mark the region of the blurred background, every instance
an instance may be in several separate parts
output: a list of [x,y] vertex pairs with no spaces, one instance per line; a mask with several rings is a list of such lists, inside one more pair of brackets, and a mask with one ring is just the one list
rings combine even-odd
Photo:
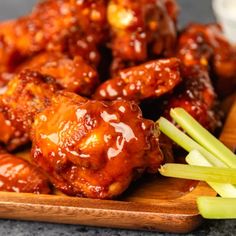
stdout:
[[[211,4],[211,0],[178,0],[179,3],[181,7],[180,24],[180,26],[186,25],[189,21],[196,22],[211,22],[215,20],[212,11]],[[37,0],[0,0],[0,20],[14,18],[22,15],[28,11],[30,10]],[[201,12],[201,15],[199,15],[199,12]]]

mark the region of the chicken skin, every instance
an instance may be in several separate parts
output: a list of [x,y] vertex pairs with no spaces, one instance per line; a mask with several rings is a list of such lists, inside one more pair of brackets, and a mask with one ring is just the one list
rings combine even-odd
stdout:
[[168,56],[173,55],[176,38],[176,30],[175,23],[172,17],[176,20],[174,7],[175,1],[170,2],[162,0],[141,0],[135,1],[127,0],[123,1],[119,0],[110,0],[107,10],[108,14],[108,21],[110,25],[112,33],[112,39],[111,46],[114,58],[111,70],[114,75],[121,69],[142,63],[152,56],[156,57],[159,56]]
[[125,69],[120,71],[117,77],[111,79],[105,82],[99,86],[95,93],[94,98],[100,100],[112,100],[119,99],[134,100],[138,102],[147,99],[157,98],[164,94],[170,92],[181,82],[180,69],[180,61],[175,58],[170,58],[172,59],[167,59],[151,61],[144,64],[138,66]]
[[0,191],[17,192],[27,193],[44,194],[49,194],[51,191],[48,179],[34,166],[22,159],[13,155],[8,154],[4,153],[0,153]]
[[[68,47],[67,43],[69,35],[79,33],[77,34],[84,36],[79,40],[88,42],[96,48],[97,45],[107,38],[106,27],[107,29],[106,16],[106,0],[90,0],[86,1],[68,0],[44,0],[35,7],[31,14],[20,18],[19,19],[6,22],[0,24],[0,73],[11,70],[24,59],[34,54],[45,50],[62,52]],[[83,51],[83,46],[78,45],[79,49],[75,52]],[[86,52],[82,52],[82,56],[89,50],[87,48]],[[94,56],[92,52],[91,61]]]
[[66,56],[60,53],[45,52],[38,55],[30,59],[17,68],[17,71],[21,71],[24,69],[28,69],[42,73],[40,74],[48,75],[54,77],[57,83],[61,85],[61,87],[68,91],[77,93],[83,96],[91,96],[99,82],[97,72],[89,65],[84,61],[82,57],[78,56],[74,57],[74,60],[70,59]]
[[32,155],[33,162],[44,170],[50,177],[50,179],[56,188],[69,195],[80,196],[92,198],[109,199],[118,196],[128,187],[132,180],[141,174],[146,170],[152,173],[156,172],[162,161],[163,157],[158,145],[158,137],[154,133],[154,122],[143,119],[140,109],[135,103],[123,100],[122,101],[104,102],[90,100],[86,100],[76,95],[64,92],[54,97],[51,105],[36,116],[32,130],[32,138],[33,142]]
[[7,89],[0,97],[0,120],[1,124],[0,129],[1,136],[0,137],[0,142],[6,145],[8,150],[13,150],[18,147],[29,142],[29,139],[31,128],[35,115],[43,110],[50,104],[51,98],[55,92],[60,88],[51,77],[44,76],[36,72],[26,70],[15,76],[15,77],[8,85]]
[[[205,25],[197,24],[191,24],[179,36],[177,48],[177,56],[182,62],[181,76],[183,77],[183,83],[166,102],[166,108],[165,115],[169,118],[169,112],[171,108],[177,107],[181,107],[185,109],[206,128],[211,131],[214,131],[220,124],[220,114],[217,110],[217,98],[215,88],[213,87],[213,83],[221,90],[220,95],[226,94],[231,90],[235,90],[236,73],[236,51],[224,37],[219,26],[214,24]],[[215,82],[215,77],[219,80]],[[223,83],[220,87],[218,86]]]
[[177,57],[181,59],[185,66],[192,66],[199,65],[209,71],[218,81],[216,81],[218,93],[222,95],[226,95],[236,90],[236,49],[227,41],[222,32],[219,26],[214,24],[203,25],[199,24],[192,24],[187,27],[181,34],[178,43]]
[[208,72],[199,66],[192,66],[190,67],[185,67],[181,70],[181,74],[183,77],[183,82],[174,92],[168,99],[165,103],[165,109],[164,116],[170,119],[169,113],[171,108],[182,107],[207,129],[213,132],[217,126],[218,128],[220,119],[219,115],[216,111],[216,94],[211,82]]

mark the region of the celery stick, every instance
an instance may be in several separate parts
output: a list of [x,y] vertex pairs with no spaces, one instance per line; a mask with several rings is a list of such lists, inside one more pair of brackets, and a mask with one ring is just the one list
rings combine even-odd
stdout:
[[212,219],[236,219],[236,198],[230,198],[210,197],[200,197],[197,199],[197,203],[200,214],[205,218]]
[[195,150],[194,150],[190,152],[189,153],[186,157],[185,159],[188,164],[198,166],[206,166],[210,167],[213,166],[199,151]]
[[222,143],[209,132],[204,128],[190,115],[183,109],[181,108],[173,108],[175,109],[171,109],[170,114],[173,119],[195,140],[204,147],[216,157],[231,167],[236,168],[236,155]]
[[170,138],[180,146],[184,149],[189,152],[193,150],[197,150],[202,153],[201,154],[205,156],[210,163],[214,166],[223,167],[227,167],[227,165],[215,157],[208,151],[180,130],[176,127],[169,121],[166,119],[162,117],[157,121],[157,124],[162,132]]
[[169,163],[162,166],[161,166],[160,170],[159,170],[161,174],[168,177],[172,177],[188,179],[206,181],[210,181],[220,183],[227,183],[236,184],[236,169],[230,168],[209,167],[203,166],[197,166],[182,164],[177,164]]
[[[208,181],[206,182],[222,197],[235,197],[236,199],[236,189],[235,185],[230,184],[226,183],[225,184]],[[189,153],[186,158],[186,162],[191,165],[206,166],[212,166],[212,165],[202,154],[195,150]]]

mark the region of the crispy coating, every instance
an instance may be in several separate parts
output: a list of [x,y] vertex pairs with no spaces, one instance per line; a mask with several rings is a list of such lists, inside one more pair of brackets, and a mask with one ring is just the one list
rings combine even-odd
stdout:
[[95,93],[94,98],[100,100],[110,100],[121,99],[121,98],[129,100],[141,101],[145,99],[149,99],[156,98],[173,90],[174,87],[179,84],[181,80],[180,73],[180,64],[179,60],[175,58],[170,58],[172,59],[167,59],[151,61],[144,64],[138,66],[125,69],[120,71],[117,77],[111,79],[107,81],[100,85]]
[[17,192],[27,193],[44,194],[49,194],[51,191],[48,179],[40,171],[40,170],[26,161],[18,157],[3,152],[0,156],[0,191]]
[[[151,56],[169,56],[173,54],[176,38],[176,33],[175,22],[168,13],[172,14],[175,18],[173,9],[166,1],[166,6],[164,0],[141,0],[135,1],[127,0],[123,1],[119,0],[110,0],[108,7],[108,21],[111,27],[112,35],[112,39],[111,46],[113,53],[114,60],[111,69],[114,75],[122,68],[134,65],[138,63],[146,61]],[[169,12],[166,7],[168,5]]]
[[203,69],[199,66],[193,66],[189,67],[183,67],[181,74],[183,77],[183,82],[174,93],[170,96],[166,102],[164,115],[170,119],[169,113],[171,108],[180,107],[184,108],[188,112],[206,128],[211,131],[214,131],[217,126],[219,126],[219,117],[215,110],[216,100],[216,95],[210,79],[207,70]]
[[[217,99],[213,83],[218,87],[218,94],[224,95],[236,90],[236,52],[235,50],[224,37],[219,26],[214,24],[203,25],[199,24],[191,24],[179,36],[177,50],[177,56],[183,64],[182,72],[181,73],[184,82],[175,92],[171,98],[167,102],[165,114],[169,117],[168,113],[172,107],[182,107],[186,110],[202,124],[206,128],[213,132],[220,124],[220,113],[217,109]],[[219,79],[215,82],[215,78]]]
[[[73,58],[79,55],[80,56],[88,63],[94,67],[96,68],[99,66],[101,59],[101,54],[99,50],[99,44],[95,41],[91,40],[89,36],[86,36],[86,34],[78,30],[78,31],[73,32],[66,37],[64,42],[64,46],[63,53],[68,55],[69,57]],[[104,42],[106,42],[107,38],[106,41],[104,38]]]
[[9,83],[6,91],[0,97],[0,122],[1,120],[0,133],[1,133],[0,140],[3,143],[7,146],[8,150],[12,150],[28,142],[29,140],[30,132],[33,120],[35,115],[40,112],[48,106],[55,91],[57,91],[59,88],[51,77],[44,76],[36,72],[26,70],[19,74]]
[[[80,36],[82,31],[82,33],[85,39],[95,46],[100,43],[107,38],[106,30],[107,26],[106,21],[106,0],[90,0],[86,1],[68,0],[44,0],[38,4],[30,14],[13,21],[1,23],[0,28],[0,72],[8,71],[17,64],[24,58],[32,55],[37,52],[44,50],[62,51],[69,47],[66,44],[68,38],[70,34],[76,34],[77,31]],[[79,51],[83,51],[82,46]]]
[[236,50],[225,38],[219,26],[214,24],[203,25],[199,24],[190,25],[181,33],[178,44],[178,56],[183,62],[186,66],[190,66],[199,65],[209,70],[213,76],[218,79],[217,85],[219,94],[225,95],[231,92],[236,90]]
[[122,193],[128,186],[132,180],[146,170],[150,172],[156,172],[161,163],[163,158],[158,145],[158,138],[154,134],[154,122],[142,118],[140,109],[135,103],[122,100],[123,101],[104,102],[89,100],[84,100],[78,97],[78,101],[69,97],[71,96],[68,92],[66,95],[61,94],[54,98],[52,105],[36,116],[32,133],[33,142],[32,155],[33,161],[47,172],[51,181],[56,188],[69,195],[81,196],[93,198],[112,198]]
[[84,96],[91,96],[99,82],[97,72],[89,65],[84,61],[82,57],[78,56],[74,57],[74,60],[70,59],[66,56],[60,53],[45,52],[38,55],[30,59],[26,62],[21,65],[16,71],[21,71],[24,69],[28,69],[39,72],[42,74],[51,76],[55,78],[56,82],[60,84],[62,88],[66,89],[68,91],[74,92]]

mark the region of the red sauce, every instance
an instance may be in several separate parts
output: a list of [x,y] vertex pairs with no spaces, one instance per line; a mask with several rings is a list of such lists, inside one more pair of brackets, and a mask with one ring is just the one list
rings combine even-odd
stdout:
[[163,159],[158,146],[158,141],[153,132],[154,122],[143,119],[139,108],[134,102],[122,101],[115,101],[110,103],[95,101],[87,101],[77,96],[77,101],[69,98],[68,92],[66,96],[60,95],[54,99],[53,104],[47,109],[36,117],[33,128],[33,147],[32,154],[34,162],[45,170],[49,175],[53,184],[59,189],[64,192],[71,195],[81,195],[94,198],[110,198],[118,195],[125,190],[136,175],[141,173],[146,169],[150,172],[156,172]]

